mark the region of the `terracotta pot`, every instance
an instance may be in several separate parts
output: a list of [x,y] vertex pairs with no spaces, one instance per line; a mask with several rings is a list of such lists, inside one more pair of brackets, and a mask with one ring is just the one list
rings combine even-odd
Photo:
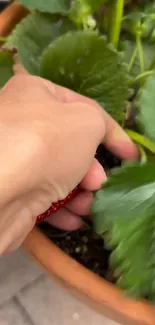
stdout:
[[[155,325],[155,308],[144,301],[134,301],[124,296],[123,292],[117,289],[114,285],[109,283],[84,267],[68,256],[57,247],[41,233],[38,229],[34,229],[28,236],[23,245],[25,249],[41,267],[43,267],[49,274],[60,282],[64,286],[68,287],[69,290],[80,299],[89,304],[100,312],[112,319],[118,321],[122,324],[134,325]],[[0,35],[3,36],[7,35],[18,21],[26,15],[27,11],[18,4],[14,3],[9,6],[0,16]]]
[[28,11],[29,10],[27,10],[19,4],[17,3],[12,3],[12,4],[8,6],[5,10],[3,10],[0,16],[0,36],[7,36],[11,31],[16,24],[23,18],[27,15]]

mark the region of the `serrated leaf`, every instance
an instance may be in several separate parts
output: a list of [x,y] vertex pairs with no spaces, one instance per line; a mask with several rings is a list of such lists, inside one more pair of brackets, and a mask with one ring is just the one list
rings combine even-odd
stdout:
[[67,14],[69,10],[70,6],[70,1],[68,0],[31,0],[18,0],[20,3],[30,10],[37,10],[41,12],[52,13],[56,13]]
[[137,121],[138,121],[145,135],[152,140],[155,141],[155,125],[154,121],[155,117],[155,72],[152,76],[148,77],[146,81],[144,86],[141,88],[138,100],[139,110],[139,112],[137,117]]
[[123,116],[123,111],[125,107],[125,102],[128,98],[128,78],[126,66],[122,64],[120,54],[108,45],[106,39],[95,32],[85,31],[79,31],[66,34],[59,38],[48,47],[44,52],[41,59],[41,76],[58,84],[64,86],[89,97],[101,104],[117,121],[121,121]]
[[[125,164],[124,167],[118,168],[112,171],[106,183],[101,190],[98,191],[96,195],[95,202],[93,206],[93,212],[97,215],[95,221],[96,231],[100,233],[105,230],[105,221],[107,225],[111,225],[111,224],[115,218],[125,218],[126,221],[131,218],[135,218],[140,215],[152,215],[152,212],[155,213],[155,163],[149,163],[142,165],[138,163],[133,163],[131,164]],[[102,227],[102,220],[103,222],[103,230]]]
[[110,261],[111,266],[115,271],[118,283],[119,286],[135,297],[146,297],[153,290],[154,274],[154,226],[155,204],[155,163],[148,163],[144,165],[140,165],[139,163],[133,163],[120,168],[119,168],[112,172],[107,182],[103,187],[96,195],[95,202],[92,209],[94,216],[93,220],[97,233],[101,234],[106,231],[106,238],[108,235],[108,248],[113,250]]
[[66,18],[59,18],[59,19],[55,16],[47,15],[38,13],[34,13],[27,16],[22,22],[18,24],[9,37],[5,47],[8,48],[16,47],[19,52],[19,56],[20,60],[28,71],[28,72],[32,74],[39,75],[40,57],[44,49],[48,46],[50,42],[59,36],[66,32],[75,28],[71,22]]
[[13,75],[13,61],[12,54],[8,52],[4,51],[0,51],[0,88],[2,88],[5,84]]
[[[118,220],[118,223],[115,219],[115,231],[119,231],[119,238],[116,247],[110,246],[113,251],[110,258],[110,263],[111,267],[115,272],[117,278],[117,282],[120,287],[136,297],[143,297],[147,295],[150,291],[153,278],[153,268],[150,268],[151,253],[151,248],[153,241],[151,237],[152,231],[152,217],[147,218],[146,216],[139,216],[127,222],[125,217]],[[109,236],[111,236],[111,231],[109,231]],[[114,230],[112,235],[115,237]]]

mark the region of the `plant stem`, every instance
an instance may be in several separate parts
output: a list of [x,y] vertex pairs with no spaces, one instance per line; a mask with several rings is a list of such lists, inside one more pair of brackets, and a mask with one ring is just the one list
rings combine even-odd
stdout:
[[130,73],[132,68],[137,55],[137,44],[136,46],[131,57],[128,68],[128,73]]
[[0,42],[5,42],[9,39],[7,37],[0,36]]
[[136,38],[137,47],[139,56],[140,64],[141,73],[143,73],[145,71],[144,56],[142,44],[141,39],[141,34],[139,33],[137,33]]
[[149,69],[149,70],[153,70],[155,67],[155,58],[154,58],[151,63]]
[[130,84],[132,85],[139,81],[141,81],[141,79],[143,79],[147,77],[148,76],[152,75],[153,73],[153,71],[146,71],[137,76],[132,80]]
[[110,41],[114,46],[116,49],[118,46],[118,45],[120,37],[121,27],[123,15],[124,9],[124,0],[113,0],[114,3],[112,4],[111,9],[111,18],[109,22],[109,34],[110,34],[109,38]]
[[130,130],[126,130],[126,132],[131,139],[142,146],[148,149],[150,152],[155,153],[155,143],[149,139],[142,135],[134,131]]
[[141,163],[143,164],[147,162],[148,160],[147,155],[144,149],[141,145],[138,145],[139,150],[141,155],[140,160]]

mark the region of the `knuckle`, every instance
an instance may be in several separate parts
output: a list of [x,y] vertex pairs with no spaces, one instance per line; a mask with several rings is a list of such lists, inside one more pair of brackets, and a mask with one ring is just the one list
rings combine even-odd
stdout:
[[29,134],[29,135],[26,139],[26,141],[27,145],[26,145],[29,150],[31,156],[32,154],[33,158],[35,156],[37,158],[39,157],[37,156],[42,156],[44,154],[45,150],[45,141],[43,140],[43,136],[36,131],[34,131]]

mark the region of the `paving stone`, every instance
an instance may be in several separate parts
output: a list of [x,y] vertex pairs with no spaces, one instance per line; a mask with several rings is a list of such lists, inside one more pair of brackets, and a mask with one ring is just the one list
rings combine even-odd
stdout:
[[9,299],[13,296],[20,290],[24,287],[31,283],[36,279],[42,274],[42,271],[38,268],[35,265],[29,258],[22,249],[21,249],[9,255],[4,256],[0,258],[0,304]]
[[21,304],[22,304],[32,320],[36,325],[74,325],[95,325],[93,324],[102,325],[119,325],[119,324],[102,316],[74,298],[65,290],[63,290],[60,288],[47,277],[42,277],[29,287],[21,291],[17,296]]
[[32,323],[33,322],[29,321],[29,316],[28,318],[26,314],[22,313],[24,312],[20,309],[20,306],[13,301],[9,301],[9,302],[2,305],[1,304],[0,311],[0,324],[3,325],[32,325]]

